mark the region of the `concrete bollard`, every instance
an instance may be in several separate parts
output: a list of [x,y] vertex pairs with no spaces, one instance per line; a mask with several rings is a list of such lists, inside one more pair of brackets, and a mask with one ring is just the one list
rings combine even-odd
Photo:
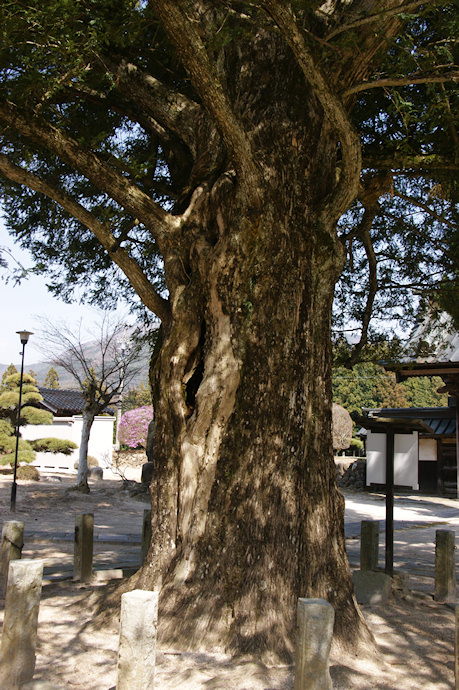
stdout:
[[361,522],[361,536],[360,559],[360,571],[373,571],[377,569],[379,557],[379,531],[380,533],[379,521],[365,520]]
[[84,582],[89,582],[92,578],[93,549],[94,515],[90,513],[75,515],[74,552],[74,579]]
[[117,681],[116,690],[152,690],[154,686],[156,641],[158,606],[158,592],[136,590],[123,594],[121,598],[121,610]]
[[0,687],[15,690],[24,684],[32,680],[35,667],[35,654],[37,631],[38,614],[42,584],[43,570],[43,560],[25,560],[14,560],[10,564],[5,606],[4,620],[0,652]]
[[455,532],[448,530],[436,530],[435,569],[435,600],[441,602],[454,602],[456,595],[455,564]]
[[145,508],[143,515],[142,537],[141,550],[141,564],[143,564],[147,555],[151,541],[152,534],[151,515],[151,510],[146,510]]
[[329,657],[333,633],[334,615],[334,609],[329,603],[322,599],[307,599],[299,598],[298,602],[297,617],[297,635],[295,659],[295,675],[294,690],[332,690],[332,683],[329,671]]
[[4,523],[2,530],[2,535],[0,561],[0,596],[5,597],[7,589],[8,574],[10,561],[21,559],[23,545],[24,523],[16,521],[10,521]]

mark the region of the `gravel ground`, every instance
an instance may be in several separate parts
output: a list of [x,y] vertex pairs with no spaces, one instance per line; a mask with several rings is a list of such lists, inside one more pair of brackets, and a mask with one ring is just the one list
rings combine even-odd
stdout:
[[[37,656],[35,679],[78,690],[109,690],[115,687],[118,640],[117,621],[97,631],[91,624],[100,594],[113,585],[99,580],[84,585],[70,580],[73,552],[74,514],[81,512],[94,512],[95,536],[94,569],[99,570],[121,566],[132,568],[138,566],[140,555],[140,540],[143,512],[149,506],[145,499],[130,497],[119,481],[94,482],[89,496],[66,492],[72,480],[29,482],[19,482],[16,515],[9,514],[10,477],[1,476],[0,481],[0,520],[16,519],[25,522],[25,545],[23,558],[41,557],[45,560],[46,576],[40,607]],[[377,643],[379,655],[360,652],[355,655],[333,654],[330,666],[335,690],[382,688],[401,690],[454,688],[454,611],[450,607],[434,602],[430,596],[433,591],[432,541],[436,527],[458,529],[455,502],[424,505],[409,498],[401,501],[398,517],[407,518],[405,525],[398,519],[395,536],[395,566],[409,572],[413,588],[423,593],[423,597],[397,594],[389,605],[360,607]],[[158,642],[156,688],[260,690],[293,690],[294,670],[292,666],[267,666],[252,658],[233,658],[218,650],[192,653],[164,647]],[[363,494],[347,494],[348,550],[352,567],[358,567],[358,542],[354,527],[359,519],[378,518],[383,507],[380,497],[369,497]],[[3,617],[3,602],[0,601],[0,621]]]

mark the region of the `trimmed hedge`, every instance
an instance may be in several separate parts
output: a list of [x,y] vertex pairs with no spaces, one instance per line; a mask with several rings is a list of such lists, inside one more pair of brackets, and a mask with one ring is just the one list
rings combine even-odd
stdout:
[[65,455],[70,455],[74,449],[78,448],[77,444],[69,440],[50,437],[39,439],[30,442],[33,448],[37,452],[42,452],[61,453]]

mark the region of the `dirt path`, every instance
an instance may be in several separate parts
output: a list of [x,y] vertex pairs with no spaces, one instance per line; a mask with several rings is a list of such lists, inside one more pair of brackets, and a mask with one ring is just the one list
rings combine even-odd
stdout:
[[[146,501],[130,497],[119,482],[107,481],[92,484],[91,494],[86,497],[67,490],[71,481],[19,482],[16,515],[9,514],[11,477],[0,477],[0,520],[16,519],[25,522],[26,543],[22,557],[44,557],[48,583],[44,586],[40,608],[37,657],[35,679],[78,690],[108,690],[115,687],[118,638],[117,622],[95,631],[91,624],[100,594],[113,585],[97,581],[87,585],[75,583],[70,579],[50,582],[50,571],[70,575],[73,553],[74,515],[81,512],[94,512],[96,539],[94,569],[138,563],[143,510],[149,506]],[[454,687],[454,611],[427,599],[397,597],[386,607],[362,607],[363,614],[376,639],[380,653],[379,657],[333,655],[331,672],[335,690],[385,688],[395,690],[442,690]],[[218,651],[194,653],[165,648],[158,642],[156,689],[289,690],[293,688],[293,668],[289,666],[268,667],[252,659],[234,659]],[[3,617],[3,602],[0,600],[1,621]]]

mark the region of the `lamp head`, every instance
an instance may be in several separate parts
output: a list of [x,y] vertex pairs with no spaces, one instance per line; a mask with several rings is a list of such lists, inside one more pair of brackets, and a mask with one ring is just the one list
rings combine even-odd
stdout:
[[20,331],[16,332],[20,335],[20,340],[22,345],[26,345],[31,334],[32,336],[33,334],[34,333],[23,330],[24,331]]

